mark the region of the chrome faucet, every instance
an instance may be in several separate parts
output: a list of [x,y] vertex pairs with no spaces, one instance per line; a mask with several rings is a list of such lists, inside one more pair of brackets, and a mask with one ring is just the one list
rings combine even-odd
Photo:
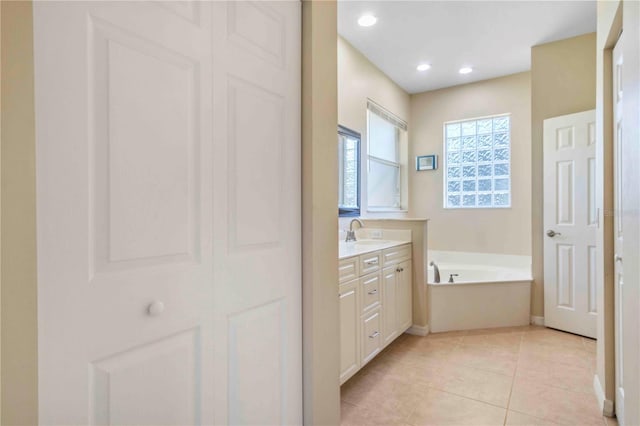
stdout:
[[345,241],[346,242],[356,241],[355,230],[353,230],[353,226],[354,222],[360,223],[359,224],[361,229],[365,226],[364,225],[360,219],[354,218],[350,223],[349,230],[346,231],[347,233]]
[[440,283],[440,272],[438,267],[434,261],[431,261],[429,265],[433,267],[434,271],[434,283]]
[[450,276],[448,282],[449,283],[454,283],[454,276],[456,277],[460,275],[458,274],[450,274]]

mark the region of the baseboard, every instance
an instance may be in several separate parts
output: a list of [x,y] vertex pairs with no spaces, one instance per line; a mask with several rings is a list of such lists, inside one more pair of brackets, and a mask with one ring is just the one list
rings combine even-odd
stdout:
[[594,377],[593,386],[596,397],[598,401],[599,407],[603,415],[609,417],[614,417],[614,405],[613,401],[606,399],[597,373]]
[[419,336],[425,336],[429,334],[429,327],[428,325],[424,326],[412,325],[411,327],[406,330],[406,333]]
[[530,323],[533,325],[544,326],[544,317],[540,316],[531,316],[531,318]]

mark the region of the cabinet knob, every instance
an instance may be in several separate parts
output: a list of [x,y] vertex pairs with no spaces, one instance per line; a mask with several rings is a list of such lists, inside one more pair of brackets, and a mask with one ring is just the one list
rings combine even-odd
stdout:
[[151,316],[157,316],[161,314],[164,311],[165,307],[164,303],[160,301],[154,301],[148,306],[147,311],[148,315]]

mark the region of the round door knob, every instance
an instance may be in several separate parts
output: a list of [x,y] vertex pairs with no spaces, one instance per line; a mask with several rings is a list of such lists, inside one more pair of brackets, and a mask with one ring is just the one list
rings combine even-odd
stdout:
[[553,230],[548,230],[546,233],[547,236],[552,238],[556,236],[557,235],[561,235],[561,233],[557,232],[556,232]]
[[164,311],[165,307],[164,303],[160,301],[154,301],[149,305],[147,309],[148,315],[153,316],[157,316],[161,314]]

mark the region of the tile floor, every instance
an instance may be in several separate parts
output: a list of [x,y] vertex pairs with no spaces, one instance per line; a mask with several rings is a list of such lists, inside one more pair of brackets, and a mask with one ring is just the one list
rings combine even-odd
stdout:
[[359,372],[341,387],[342,426],[361,425],[556,425],[592,425],[607,426],[616,425],[615,419],[604,418],[599,414],[592,386],[595,367],[596,345],[594,340],[542,327],[519,327],[432,334],[426,337],[402,335]]

